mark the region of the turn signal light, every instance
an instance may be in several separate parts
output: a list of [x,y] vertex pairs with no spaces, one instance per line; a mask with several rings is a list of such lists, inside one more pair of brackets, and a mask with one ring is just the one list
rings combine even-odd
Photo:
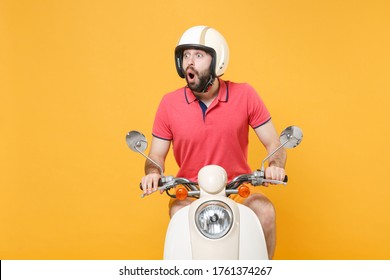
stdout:
[[187,189],[183,187],[180,187],[176,189],[176,198],[180,200],[183,200],[187,198],[188,197],[188,193]]
[[250,194],[250,190],[248,186],[246,185],[241,185],[238,189],[238,193],[241,197],[245,198],[249,196]]

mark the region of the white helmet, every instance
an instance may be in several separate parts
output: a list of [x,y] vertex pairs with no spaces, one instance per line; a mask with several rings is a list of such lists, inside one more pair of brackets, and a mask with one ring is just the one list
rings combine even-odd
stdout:
[[178,73],[181,78],[185,78],[184,72],[182,66],[183,50],[191,48],[200,49],[205,51],[211,54],[212,58],[211,69],[211,75],[215,78],[223,75],[228,65],[229,59],[229,49],[226,41],[222,35],[216,30],[212,28],[205,26],[194,26],[185,31],[181,37],[175,49],[175,58],[176,68]]

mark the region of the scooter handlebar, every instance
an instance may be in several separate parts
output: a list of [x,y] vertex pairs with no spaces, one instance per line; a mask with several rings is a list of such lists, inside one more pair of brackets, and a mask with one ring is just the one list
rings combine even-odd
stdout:
[[[176,178],[172,176],[165,176],[167,177],[160,178],[158,182],[158,190],[161,191],[165,191],[170,189],[178,185],[182,185],[182,184],[186,185],[189,189],[190,190],[194,191],[198,191],[196,182],[189,181],[188,179],[178,177]],[[142,185],[142,183],[139,184],[141,192],[143,190]],[[145,197],[149,194],[142,194],[141,197]]]
[[[184,178],[175,178],[170,176],[169,178],[165,178],[164,182],[164,184],[162,179],[160,178],[158,182],[158,189],[161,190],[166,190],[168,186],[168,188],[184,183],[196,184],[195,182],[191,182],[188,180]],[[237,180],[237,181],[241,181],[241,183],[249,182],[253,181],[253,176],[249,174],[245,174],[247,175],[242,175],[235,178],[231,183],[227,184],[227,189],[229,189],[229,184],[233,184],[235,180],[241,178],[241,180]],[[261,180],[262,183],[281,184],[286,185],[288,181],[288,177],[286,174],[283,181],[276,180],[272,180],[263,178]],[[140,182],[139,187],[141,191],[143,190],[142,185]],[[142,197],[147,196],[144,194],[140,196]],[[168,181],[169,182],[171,183],[167,185]],[[260,181],[255,180],[258,182]],[[255,174],[257,173],[252,174],[255,175]],[[238,185],[235,186],[238,187]]]
[[283,180],[284,181],[277,180],[267,179],[263,179],[262,182],[264,183],[279,184],[286,185],[288,181],[288,177],[286,174]]

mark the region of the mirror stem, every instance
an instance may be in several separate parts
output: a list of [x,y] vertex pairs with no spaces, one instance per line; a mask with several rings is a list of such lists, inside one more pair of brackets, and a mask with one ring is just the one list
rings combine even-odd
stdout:
[[276,149],[270,154],[262,161],[261,170],[261,175],[264,176],[264,165],[267,160],[278,151],[285,145],[289,142],[292,137],[291,135],[290,137]]
[[139,146],[138,141],[134,148],[148,160],[150,161],[158,167],[160,171],[161,176],[164,177],[165,177],[163,173],[163,171],[162,167],[149,157],[140,150],[139,151],[138,146]]

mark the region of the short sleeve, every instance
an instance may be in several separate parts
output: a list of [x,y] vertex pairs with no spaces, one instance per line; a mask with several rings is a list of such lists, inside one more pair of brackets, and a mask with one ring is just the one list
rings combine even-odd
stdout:
[[270,114],[263,101],[254,88],[249,85],[248,86],[248,96],[247,100],[248,104],[248,121],[250,126],[255,129],[256,128],[268,122],[271,118]]
[[166,140],[172,140],[173,136],[170,127],[170,125],[168,113],[168,106],[166,98],[163,98],[160,103],[155,116],[152,133],[155,137]]

